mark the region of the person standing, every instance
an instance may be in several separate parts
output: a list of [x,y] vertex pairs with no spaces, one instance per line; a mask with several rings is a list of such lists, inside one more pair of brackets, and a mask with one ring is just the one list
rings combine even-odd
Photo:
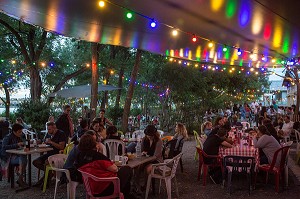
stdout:
[[111,126],[113,126],[113,123],[105,117],[105,110],[103,109],[101,109],[99,115],[99,117],[94,119],[95,120],[99,122],[101,124],[106,127],[106,125]]
[[72,138],[74,133],[74,128],[72,120],[70,116],[71,106],[69,105],[65,105],[63,108],[63,112],[59,117],[55,123],[57,128],[65,133],[66,137],[67,140],[69,137]]

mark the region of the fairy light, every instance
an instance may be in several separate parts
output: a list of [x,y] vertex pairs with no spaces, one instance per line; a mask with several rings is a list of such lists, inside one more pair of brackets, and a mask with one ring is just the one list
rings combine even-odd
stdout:
[[150,24],[151,29],[152,28],[155,28],[157,25],[156,21],[152,20]]
[[130,12],[127,12],[126,16],[129,20],[130,19],[133,17],[133,14]]
[[178,34],[178,32],[175,28],[172,32],[173,37],[174,36],[177,36]]
[[194,34],[192,40],[194,42],[198,41],[197,40],[197,38]]
[[213,42],[209,42],[208,45],[209,48],[212,48],[214,46]]
[[105,2],[104,1],[100,1],[99,4],[99,5],[101,8],[105,6]]

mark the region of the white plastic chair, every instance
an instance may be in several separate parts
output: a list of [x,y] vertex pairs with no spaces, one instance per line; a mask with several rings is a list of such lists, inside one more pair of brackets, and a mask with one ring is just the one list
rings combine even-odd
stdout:
[[157,130],[160,135],[161,139],[164,135],[164,132],[161,130]]
[[[290,148],[289,150],[286,157],[286,164],[284,169],[285,181],[285,186],[288,186],[288,172],[289,164],[288,160],[289,158]],[[293,143],[293,141],[289,141],[285,143],[284,142],[283,146],[291,146]]]
[[300,132],[296,130],[294,130],[296,138],[296,145],[297,143],[296,148],[296,154],[298,154],[300,147]]
[[[81,172],[86,191],[86,198],[89,199],[95,198],[100,199],[110,199],[115,198],[124,199],[124,195],[123,194],[120,190],[120,181],[118,177],[100,178],[86,172],[82,171],[79,169],[77,170],[80,172]],[[100,197],[95,197],[94,198],[93,193],[95,190],[91,190],[93,189],[90,185],[90,181],[93,180],[91,181],[102,182],[112,182],[114,185],[114,191],[112,195]]]
[[[167,162],[156,164],[152,164],[152,168],[151,172],[148,176],[146,192],[145,199],[149,198],[148,197],[151,181],[152,177],[153,178],[161,179],[160,180],[159,192],[160,194],[161,180],[165,180],[168,199],[171,199],[171,181],[174,177],[175,180],[176,192],[178,198],[179,198],[178,187],[176,177],[176,172],[179,161],[182,155],[182,153],[179,154],[169,161]],[[159,173],[156,172],[159,171]],[[167,166],[172,166],[170,167]]]
[[105,141],[104,139],[104,144],[107,150],[108,148],[108,151],[106,151],[107,157],[109,157],[110,160],[114,160],[115,159],[115,155],[120,155],[118,154],[119,150],[119,146],[123,147],[122,148],[122,153],[121,155],[125,154],[125,143],[123,141],[114,139],[106,139]]
[[36,133],[28,130],[29,129],[22,129],[22,133],[24,134],[26,139],[30,139],[31,140],[35,138],[36,138]]
[[242,127],[245,128],[249,129],[250,127],[250,123],[248,122],[242,122],[240,123],[244,126]]
[[69,182],[67,185],[67,198],[70,199],[75,199],[76,192],[76,188],[79,183],[74,181],[71,181],[70,174],[68,169],[63,169],[64,164],[67,158],[67,155],[63,154],[56,154],[49,157],[48,158],[49,165],[50,165],[52,170],[55,171],[56,175],[55,191],[54,195],[54,199],[56,198],[57,187],[59,180],[60,182],[61,174],[64,173],[65,173],[68,181]]

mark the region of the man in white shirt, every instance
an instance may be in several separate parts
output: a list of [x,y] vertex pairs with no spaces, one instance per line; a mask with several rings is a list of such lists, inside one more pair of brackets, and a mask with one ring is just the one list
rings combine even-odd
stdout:
[[278,133],[282,136],[290,136],[290,134],[293,129],[294,122],[291,121],[289,116],[287,114],[284,118],[284,123],[281,130]]

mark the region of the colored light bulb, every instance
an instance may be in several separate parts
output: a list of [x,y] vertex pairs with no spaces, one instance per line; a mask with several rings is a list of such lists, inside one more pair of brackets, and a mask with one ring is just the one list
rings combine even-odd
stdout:
[[195,42],[197,41],[197,39],[195,35],[193,35],[192,41]]
[[129,11],[126,15],[128,19],[131,19],[133,16],[134,15],[130,12]]
[[150,24],[151,27],[154,28],[158,25],[157,24],[155,21],[152,21]]

